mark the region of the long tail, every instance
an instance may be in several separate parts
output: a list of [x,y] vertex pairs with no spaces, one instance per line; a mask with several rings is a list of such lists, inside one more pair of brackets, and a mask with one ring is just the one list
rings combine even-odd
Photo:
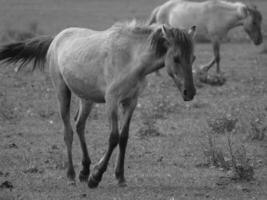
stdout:
[[149,25],[156,23],[157,21],[156,17],[160,7],[158,7],[153,10],[151,15],[147,22],[148,26]]
[[50,36],[40,36],[38,37],[32,38],[24,41],[7,44],[1,47],[0,48],[0,61],[2,61],[6,63],[15,63],[20,62],[21,64],[16,68],[18,72],[25,64],[26,64],[32,61],[33,61],[33,71],[37,66],[42,70],[43,70],[46,62],[46,55],[49,47],[54,37]]

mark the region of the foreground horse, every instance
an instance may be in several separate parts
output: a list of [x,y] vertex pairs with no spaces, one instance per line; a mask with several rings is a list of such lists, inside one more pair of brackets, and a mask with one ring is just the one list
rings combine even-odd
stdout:
[[149,20],[149,24],[157,23],[166,24],[176,28],[181,27],[186,28],[196,24],[198,28],[197,34],[202,35],[206,35],[210,40],[212,44],[214,57],[210,62],[200,68],[202,71],[207,72],[216,62],[216,71],[219,75],[220,71],[220,44],[222,40],[227,34],[230,29],[240,26],[242,26],[256,46],[262,43],[262,36],[261,29],[262,15],[253,4],[249,6],[239,2],[230,2],[219,0],[214,0],[199,2],[193,2],[181,0],[171,0],[154,9]]
[[[64,139],[67,147],[68,161],[67,177],[74,183],[75,173],[72,160],[72,152],[73,132],[70,121],[70,111],[71,93],[76,94],[80,100],[80,104],[77,116],[75,117],[76,127],[80,142],[83,155],[82,162],[82,169],[79,175],[80,181],[86,181],[89,176],[88,187],[97,187],[107,167],[111,155],[115,147],[119,144],[119,150],[115,170],[115,174],[120,185],[125,185],[124,170],[124,160],[131,118],[137,103],[137,99],[140,93],[144,89],[147,75],[165,66],[169,74],[180,91],[184,100],[191,101],[196,93],[192,77],[192,64],[194,60],[194,53],[193,38],[195,34],[195,27],[191,27],[188,31],[157,25],[150,26],[140,25],[133,22],[117,24],[104,31],[97,31],[80,28],[67,28],[54,37],[38,37],[22,42],[7,44],[0,49],[0,60],[10,63],[22,62],[18,70],[26,63],[34,61],[33,70],[37,67],[43,68],[46,61],[49,65],[50,74],[57,94],[60,114],[64,127]],[[106,109],[110,127],[109,145],[105,154],[95,167],[90,177],[90,160],[84,135],[86,120],[94,103],[106,103]],[[118,113],[118,108],[122,108],[122,117]],[[119,116],[121,120],[119,129]]]

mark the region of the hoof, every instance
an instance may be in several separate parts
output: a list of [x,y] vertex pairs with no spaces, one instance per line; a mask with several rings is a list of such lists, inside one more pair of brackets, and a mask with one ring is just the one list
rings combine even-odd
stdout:
[[88,181],[89,173],[87,174],[85,174],[81,171],[79,175],[79,178],[80,182],[84,182]]
[[75,181],[75,177],[76,175],[74,169],[71,169],[67,171],[67,178],[71,181]]
[[97,181],[92,175],[89,177],[88,186],[90,188],[96,188],[98,186],[99,182],[100,181]]

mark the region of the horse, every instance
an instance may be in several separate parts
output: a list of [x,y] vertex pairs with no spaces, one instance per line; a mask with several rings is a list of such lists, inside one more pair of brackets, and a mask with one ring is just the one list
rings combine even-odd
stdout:
[[[57,96],[60,114],[63,124],[64,140],[66,145],[68,160],[67,177],[68,182],[75,184],[75,171],[73,165],[72,154],[73,131],[70,121],[70,109],[71,95],[75,94],[79,100],[79,108],[75,120],[76,129],[79,139],[82,152],[82,168],[79,175],[79,181],[87,181],[90,188],[97,187],[107,167],[114,148],[119,144],[119,149],[115,169],[115,176],[120,186],[126,185],[124,173],[124,162],[131,118],[137,104],[138,97],[146,85],[146,76],[158,69],[165,67],[181,94],[184,101],[189,101],[193,99],[196,93],[192,75],[192,65],[195,57],[194,52],[194,40],[196,29],[195,25],[186,30],[174,28],[164,25],[147,25],[132,21],[133,22],[117,23],[105,30],[101,31],[75,27],[65,29],[55,36],[40,36],[24,41],[6,44],[0,48],[0,61],[10,63],[22,62],[17,69],[23,68],[28,62],[33,62],[33,70],[37,68],[44,70],[46,62],[49,66],[49,71]],[[106,112],[109,123],[109,139],[107,151],[90,173],[90,166],[91,162],[88,151],[84,134],[87,117],[95,103],[105,103]]]
[[243,26],[243,28],[255,45],[260,45],[263,41],[261,29],[262,15],[255,5],[249,5],[239,2],[231,2],[220,0],[212,0],[200,2],[193,2],[181,0],[170,0],[165,3],[155,8],[152,13],[148,21],[148,24],[158,23],[163,24],[167,24],[175,28],[181,27],[186,28],[194,24],[198,27],[197,35],[206,35],[212,44],[213,52],[213,58],[206,64],[199,67],[199,71],[207,74],[208,70],[216,63],[216,70],[218,76],[221,72],[220,63],[221,58],[220,53],[220,44],[222,40],[227,34],[229,30],[239,26]]

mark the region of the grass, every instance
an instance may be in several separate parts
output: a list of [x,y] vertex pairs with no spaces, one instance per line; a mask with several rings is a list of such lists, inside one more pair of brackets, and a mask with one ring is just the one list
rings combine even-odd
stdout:
[[[267,84],[266,80],[267,68],[266,54],[261,54],[259,49],[248,43],[227,43],[222,45],[222,67],[226,80],[220,87],[204,84],[198,89],[195,99],[191,102],[183,102],[180,94],[163,69],[161,78],[153,75],[148,77],[148,86],[139,100],[139,105],[134,114],[130,131],[130,137],[126,155],[125,171],[128,184],[127,188],[118,188],[114,178],[114,155],[99,187],[95,190],[88,189],[87,185],[78,182],[76,187],[68,186],[66,180],[66,151],[61,131],[61,122],[58,115],[55,93],[48,75],[37,72],[32,74],[27,72],[14,73],[13,66],[2,65],[0,69],[0,111],[5,114],[0,116],[0,183],[7,187],[12,184],[12,189],[0,188],[0,198],[9,199],[117,199],[232,199],[266,199],[267,175],[266,136],[266,120]],[[108,27],[117,20],[129,19],[133,17],[144,18],[157,5],[164,1],[128,1],[116,0],[108,1],[60,0],[56,1],[28,0],[11,0],[1,5],[0,29],[2,34],[9,30],[25,30],[31,20],[35,19],[41,32],[53,35],[65,27],[74,26],[89,27],[100,30]],[[93,164],[97,162],[106,150],[108,139],[108,128],[104,106],[100,105],[93,111],[86,128],[86,135],[89,151]],[[211,48],[209,44],[196,45],[197,66],[207,62],[211,55]],[[74,134],[73,154],[76,173],[80,171],[81,152],[77,135]],[[264,16],[267,16],[266,1],[257,1]],[[202,167],[198,164],[206,163],[208,159],[214,159],[210,165]],[[235,180],[228,177],[233,168],[238,175],[230,174]],[[239,181],[244,177],[254,177],[246,181]],[[141,129],[149,132],[140,137]],[[75,105],[72,109],[72,117],[77,107]],[[205,148],[209,157],[203,156]],[[224,170],[223,167],[230,166],[230,170]],[[266,21],[263,28],[266,32]],[[219,167],[213,167],[217,162]]]

